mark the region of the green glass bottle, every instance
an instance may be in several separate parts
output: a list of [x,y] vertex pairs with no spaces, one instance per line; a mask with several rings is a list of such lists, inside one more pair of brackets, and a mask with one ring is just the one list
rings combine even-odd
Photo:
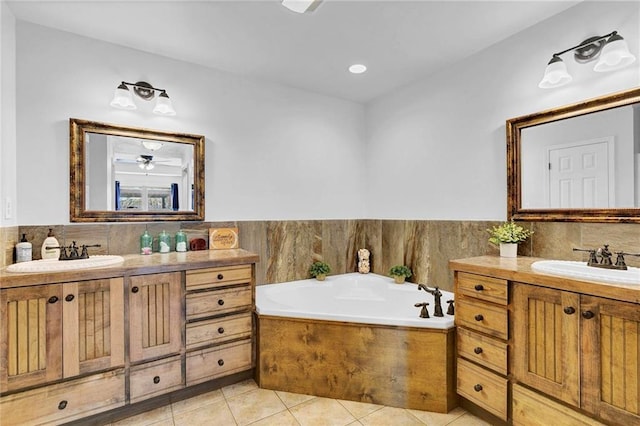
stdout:
[[145,255],[149,255],[152,254],[152,250],[153,238],[149,234],[147,230],[145,230],[145,232],[141,235],[140,240],[141,254]]
[[159,244],[159,252],[162,253],[166,253],[170,252],[171,248],[171,238],[169,234],[168,234],[163,230],[161,234],[160,234],[158,238]]
[[185,233],[181,230],[180,230],[176,233],[175,237],[176,251],[179,252],[186,252],[187,250],[187,237]]

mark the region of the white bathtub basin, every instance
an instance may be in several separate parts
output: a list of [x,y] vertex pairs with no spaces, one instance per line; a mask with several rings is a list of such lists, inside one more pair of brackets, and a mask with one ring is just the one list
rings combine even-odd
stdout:
[[585,262],[550,260],[534,262],[531,266],[534,271],[576,278],[613,283],[636,284],[640,285],[640,268],[632,267],[628,267],[628,270],[623,270],[607,269],[587,266]]
[[124,257],[115,255],[94,255],[87,259],[83,259],[66,261],[60,261],[56,259],[37,260],[28,262],[17,263],[7,267],[6,271],[11,272],[25,273],[34,272],[52,272],[74,270],[78,270],[90,268],[103,267],[115,265],[124,262]]

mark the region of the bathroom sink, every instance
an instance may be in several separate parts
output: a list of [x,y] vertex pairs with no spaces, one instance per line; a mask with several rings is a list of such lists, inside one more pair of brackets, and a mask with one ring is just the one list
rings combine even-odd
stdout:
[[51,272],[75,270],[100,267],[104,267],[118,264],[124,261],[123,256],[111,255],[94,255],[87,259],[63,261],[55,259],[38,260],[27,262],[23,262],[14,264],[7,267],[6,271],[23,273],[34,272]]
[[534,271],[576,278],[614,283],[635,284],[640,285],[640,268],[632,267],[628,267],[628,270],[620,270],[600,268],[589,266],[584,262],[572,261],[546,260],[534,262],[531,267]]

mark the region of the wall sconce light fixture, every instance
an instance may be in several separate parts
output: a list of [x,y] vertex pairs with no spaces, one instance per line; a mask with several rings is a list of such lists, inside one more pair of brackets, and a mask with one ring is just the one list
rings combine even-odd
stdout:
[[171,101],[167,94],[165,89],[156,88],[145,82],[130,83],[124,81],[116,88],[113,100],[109,103],[113,107],[123,109],[134,110],[138,108],[133,101],[131,91],[128,86],[133,87],[133,92],[143,100],[148,101],[154,98],[157,92],[159,92],[153,112],[160,115],[172,116],[176,114]]
[[538,86],[541,88],[553,88],[562,86],[571,82],[572,78],[560,56],[560,55],[574,50],[574,59],[579,63],[587,63],[597,59],[599,60],[594,67],[594,71],[599,72],[606,72],[620,69],[635,62],[635,56],[629,52],[627,44],[617,32],[617,30],[605,35],[588,38],[578,45],[554,54],[546,67],[544,75]]
[[299,13],[309,13],[314,11],[318,7],[322,0],[282,0],[282,5],[288,9],[294,12]]

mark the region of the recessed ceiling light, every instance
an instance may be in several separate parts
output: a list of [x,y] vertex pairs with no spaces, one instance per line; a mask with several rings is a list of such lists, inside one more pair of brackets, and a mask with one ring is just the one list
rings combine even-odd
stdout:
[[365,65],[361,64],[354,64],[349,67],[349,71],[354,74],[360,74],[364,73],[367,69],[367,67]]

